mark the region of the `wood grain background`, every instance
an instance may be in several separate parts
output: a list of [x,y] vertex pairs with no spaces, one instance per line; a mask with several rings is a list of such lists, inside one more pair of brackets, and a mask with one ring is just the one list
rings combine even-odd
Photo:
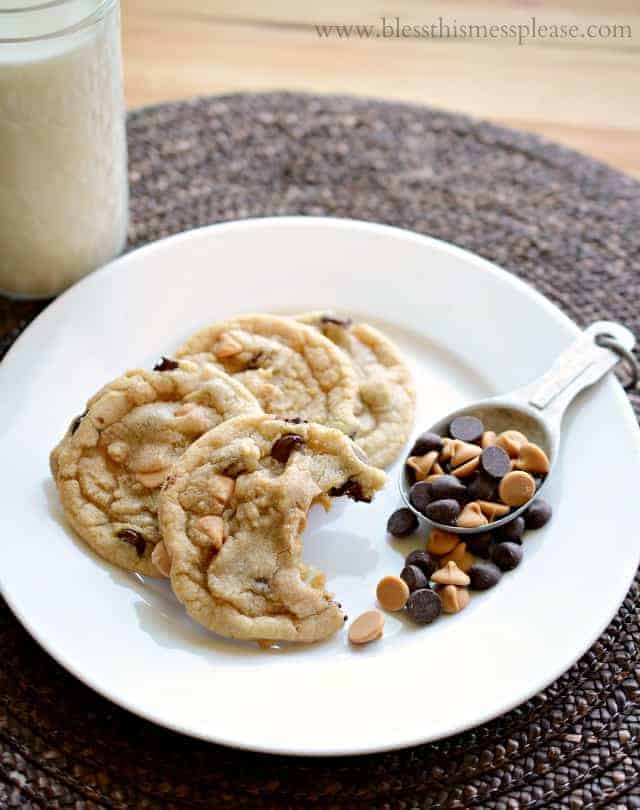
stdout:
[[[287,89],[331,93],[348,93],[421,102],[486,118],[513,127],[534,131],[593,155],[640,178],[640,0],[454,0],[445,4],[410,0],[321,0],[122,0],[127,103],[132,107],[201,94],[254,90]],[[534,15],[539,25],[621,25],[631,26],[631,37],[531,39],[519,47],[514,41],[471,39],[397,39],[319,38],[316,24],[379,24],[382,17],[399,17],[402,24],[431,25],[441,16],[450,24],[526,25]]]

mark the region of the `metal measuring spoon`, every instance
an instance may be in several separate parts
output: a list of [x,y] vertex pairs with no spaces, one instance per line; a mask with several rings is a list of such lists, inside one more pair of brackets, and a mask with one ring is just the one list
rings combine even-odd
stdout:
[[604,321],[592,323],[556,360],[550,369],[542,377],[515,391],[468,405],[446,416],[428,430],[441,436],[447,436],[450,423],[457,416],[475,416],[481,420],[486,430],[491,430],[498,434],[506,430],[518,430],[545,451],[550,461],[549,472],[531,500],[513,510],[504,517],[476,528],[466,528],[430,521],[410,503],[409,492],[412,484],[405,464],[400,481],[400,491],[405,504],[421,519],[442,530],[459,534],[475,534],[490,531],[510,522],[527,509],[543,489],[552,473],[558,456],[561,436],[561,423],[567,408],[579,392],[598,381],[623,358],[631,366],[632,380],[627,389],[638,383],[638,364],[630,353],[636,342],[632,333],[620,324]]

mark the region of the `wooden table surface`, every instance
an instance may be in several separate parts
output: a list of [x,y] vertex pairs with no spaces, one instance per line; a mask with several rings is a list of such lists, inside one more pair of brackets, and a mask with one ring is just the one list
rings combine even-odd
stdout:
[[[417,0],[198,0],[123,0],[123,33],[127,104],[134,107],[201,94],[287,89],[329,93],[349,93],[418,102],[467,113],[546,136],[590,154],[640,178],[640,1],[636,0],[462,0],[434,3]],[[316,25],[371,25],[379,32],[383,15],[391,25],[425,26],[454,25],[526,25],[549,26],[545,37],[529,38],[520,46],[514,39],[408,36],[403,38],[346,36],[346,32],[319,37]],[[579,26],[575,37],[553,37],[554,26]],[[608,36],[598,36],[598,26],[607,26]],[[612,26],[621,26],[616,36]]]

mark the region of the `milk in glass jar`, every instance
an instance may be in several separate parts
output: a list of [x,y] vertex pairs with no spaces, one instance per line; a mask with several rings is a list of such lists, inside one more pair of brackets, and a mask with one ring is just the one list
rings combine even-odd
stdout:
[[119,5],[117,0],[0,0],[0,292],[19,297],[43,297],[57,294],[78,279],[117,255],[125,245],[128,218],[125,126],[122,81]]

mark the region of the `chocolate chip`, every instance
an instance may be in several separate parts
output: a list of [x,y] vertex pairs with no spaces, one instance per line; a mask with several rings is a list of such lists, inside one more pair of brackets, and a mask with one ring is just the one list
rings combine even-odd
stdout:
[[432,432],[423,432],[416,440],[410,453],[411,456],[422,456],[429,452],[435,451],[439,452],[442,450],[443,444],[442,438],[439,435]]
[[496,481],[483,473],[477,473],[467,487],[467,493],[470,500],[475,500],[488,501],[493,500],[496,492]]
[[440,524],[449,525],[454,525],[457,518],[460,512],[460,505],[457,500],[449,499],[440,499],[442,500],[433,501],[427,506],[424,514],[428,519]]
[[497,530],[499,542],[511,542],[521,544],[525,526],[525,521],[523,517],[519,516],[508,523],[502,526]]
[[407,565],[402,570],[400,574],[400,578],[405,581],[411,592],[428,587],[428,583],[427,578],[422,570],[418,566],[412,565]]
[[455,500],[459,503],[465,503],[468,498],[468,492],[466,487],[455,475],[442,475],[428,483],[430,500],[435,501],[445,499],[451,499]]
[[411,619],[417,623],[424,624],[428,624],[434,621],[442,613],[442,603],[438,594],[430,589],[421,589],[415,591],[410,595],[406,605],[406,610]]
[[539,529],[546,525],[552,516],[552,508],[544,499],[538,498],[531,504],[524,514],[524,519],[526,528],[534,530]]
[[523,551],[522,546],[512,542],[502,542],[494,546],[492,553],[492,560],[501,570],[508,571],[517,567],[521,561],[523,556]]
[[72,421],[69,427],[69,432],[71,436],[76,432],[80,425],[82,420],[86,415],[88,411],[86,409],[83,413],[75,417]]
[[409,494],[409,498],[412,506],[424,515],[427,507],[431,499],[429,494],[430,490],[429,483],[422,481],[414,484],[411,488]]
[[146,547],[146,541],[142,534],[135,530],[130,528],[126,528],[119,531],[116,536],[134,547],[139,557],[143,557]]
[[282,464],[286,464],[292,452],[301,448],[305,443],[304,439],[300,436],[296,434],[284,434],[273,443],[271,450],[271,456]]
[[387,531],[395,537],[404,537],[413,533],[418,527],[418,520],[414,513],[408,508],[402,508],[395,511],[389,518],[387,524]]
[[484,449],[480,457],[480,467],[484,473],[493,478],[498,480],[503,478],[507,473],[511,471],[511,459],[505,450],[501,447],[497,445],[492,445]]
[[475,442],[479,440],[484,432],[484,426],[480,419],[472,416],[460,416],[453,419],[449,427],[449,432],[452,438],[467,442]]
[[428,551],[416,550],[408,555],[405,560],[405,566],[414,566],[420,568],[427,579],[430,579],[432,574],[438,569],[439,565],[435,558]]
[[482,533],[472,534],[466,535],[464,539],[467,547],[467,550],[478,557],[489,558],[490,554],[493,537],[490,532],[484,532]]
[[352,319],[340,317],[335,315],[331,313],[328,313],[321,316],[321,322],[322,324],[338,326],[344,328],[348,328],[352,323]]
[[153,368],[154,371],[168,371],[177,369],[179,366],[179,362],[166,357],[163,355],[161,359]]
[[468,572],[470,580],[470,588],[473,590],[486,590],[492,588],[500,581],[502,574],[499,568],[494,563],[487,561],[479,561],[474,563]]
[[364,495],[361,484],[358,481],[350,479],[343,484],[337,487],[334,487],[329,490],[329,496],[337,497],[345,495],[355,501],[359,501],[367,503],[371,502],[371,498]]

